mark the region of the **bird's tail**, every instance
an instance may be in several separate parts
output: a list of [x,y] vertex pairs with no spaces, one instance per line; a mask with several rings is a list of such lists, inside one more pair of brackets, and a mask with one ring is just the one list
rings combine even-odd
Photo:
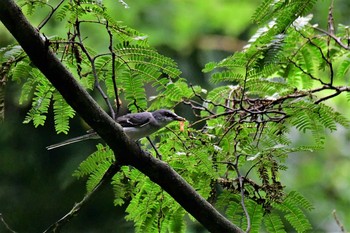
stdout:
[[92,132],[84,135],[73,138],[57,143],[46,147],[47,150],[51,150],[56,148],[68,145],[74,143],[91,139],[98,139],[99,137],[97,133],[96,132]]

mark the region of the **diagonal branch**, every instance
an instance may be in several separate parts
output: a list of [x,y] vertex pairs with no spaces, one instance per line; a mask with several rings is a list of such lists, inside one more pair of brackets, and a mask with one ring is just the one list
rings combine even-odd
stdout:
[[35,66],[39,69],[61,94],[72,108],[95,130],[114,152],[116,159],[120,165],[129,165],[133,166],[148,176],[151,180],[159,185],[175,199],[180,205],[200,222],[205,227],[212,232],[242,232],[242,230],[233,224],[224,217],[211,205],[202,197],[177,173],[167,164],[149,155],[145,152],[133,141],[129,140],[123,132],[121,126],[114,121],[100,107],[88,93],[74,78],[49,48],[48,43],[38,31],[30,25],[20,9],[13,0],[0,0],[0,19],[29,56]]
[[54,7],[51,7],[51,11],[47,17],[39,24],[38,28],[40,31],[51,18],[55,12],[59,9],[59,7],[63,4],[64,0],[61,0],[57,5],[57,6],[53,8]]
[[1,221],[4,225],[7,230],[11,233],[18,233],[16,231],[12,230],[10,226],[7,224],[2,215],[2,213],[0,213],[0,219]]

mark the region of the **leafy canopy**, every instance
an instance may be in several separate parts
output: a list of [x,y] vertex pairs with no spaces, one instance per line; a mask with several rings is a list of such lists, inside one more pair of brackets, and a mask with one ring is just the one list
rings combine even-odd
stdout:
[[[312,205],[296,191],[286,193],[279,177],[286,168],[285,160],[290,153],[299,151],[321,149],[324,143],[326,130],[335,131],[338,125],[348,127],[349,121],[327,104],[327,100],[350,90],[349,86],[343,86],[350,64],[349,48],[345,43],[344,36],[349,35],[349,27],[340,26],[338,31],[325,31],[309,24],[313,15],[306,15],[316,2],[303,0],[285,1],[265,0],[257,9],[252,19],[260,27],[242,50],[218,62],[210,62],[204,67],[203,72],[210,72],[212,82],[219,85],[210,91],[188,84],[173,60],[160,54],[148,44],[146,36],[125,25],[109,14],[101,1],[83,0],[63,1],[53,16],[67,29],[66,38],[53,37],[47,38],[50,45],[62,62],[89,91],[98,93],[104,98],[102,104],[112,116],[118,114],[120,106],[125,103],[131,112],[168,108],[183,105],[192,110],[196,120],[186,123],[185,132],[179,132],[174,124],[152,136],[163,159],[189,182],[199,193],[221,211],[235,224],[252,232],[285,232],[289,223],[298,233],[312,229],[304,211],[312,211]],[[114,205],[128,203],[126,220],[134,221],[136,232],[186,232],[185,211],[165,192],[137,170],[130,167],[125,167],[113,177],[112,185],[115,193]],[[52,103],[56,133],[69,133],[69,119],[75,116],[75,112],[37,69],[31,65],[30,61],[17,44],[0,49],[1,70],[14,81],[22,83],[22,90],[19,100],[21,104],[31,102],[31,107],[23,123],[33,122],[35,127],[44,125]],[[91,192],[114,161],[113,152],[107,147],[97,144],[97,150],[84,161],[73,174],[78,177],[87,176],[87,192]],[[91,25],[97,25],[108,40],[105,52],[95,51],[85,40],[85,29]],[[289,135],[292,129],[311,134],[315,142],[302,146],[294,146]],[[22,6],[31,14],[50,3],[38,1],[21,0]],[[152,97],[146,91],[146,87],[152,89]],[[145,146],[147,141],[140,141]]]

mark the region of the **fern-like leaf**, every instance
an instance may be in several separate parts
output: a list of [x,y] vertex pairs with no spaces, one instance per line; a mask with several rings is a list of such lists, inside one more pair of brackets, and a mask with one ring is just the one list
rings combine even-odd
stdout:
[[66,102],[61,95],[57,92],[56,91],[53,95],[53,99],[54,101],[53,106],[54,110],[55,128],[57,133],[63,133],[67,134],[69,130],[69,119],[74,117],[75,113],[75,112]]
[[[90,184],[95,184],[99,182],[99,178],[101,178],[103,174],[102,173],[107,170],[110,165],[114,162],[114,155],[113,151],[106,147],[100,144],[99,144],[95,147],[97,147],[97,151],[90,155],[87,159],[83,161],[75,171],[72,175],[79,178],[87,175],[91,175],[93,176],[88,179],[90,180]],[[90,191],[93,187],[93,185],[88,185]]]
[[340,59],[342,60],[340,65],[339,65],[338,69],[336,73],[336,79],[339,80],[344,80],[347,73],[350,67],[350,59],[349,54],[347,57],[346,55],[344,59]]
[[254,16],[253,14],[252,20],[259,24],[264,23],[269,16],[270,16],[270,12],[272,8],[275,1],[271,0],[264,0],[259,6],[256,10]]
[[46,114],[48,113],[48,109],[51,101],[52,94],[54,90],[54,89],[51,84],[37,69],[33,69],[30,74],[38,83],[36,87],[35,88],[34,96],[32,104],[32,107],[25,118],[26,119],[22,122],[24,123],[28,123],[32,121],[35,127],[41,126],[45,124],[46,118]]
[[301,209],[302,208],[309,210],[313,209],[312,208],[312,205],[303,197],[298,193],[294,191],[290,192],[282,203],[272,205],[276,208],[284,212],[285,213],[285,217],[288,221],[294,228],[297,232],[305,232],[308,230],[312,229],[312,227],[310,223]]
[[128,107],[132,112],[137,112],[139,107],[141,109],[146,109],[147,107],[147,102],[143,79],[142,77],[138,75],[134,75],[128,72],[125,72],[120,74],[119,73],[118,84],[125,89],[123,91],[125,94],[125,98],[128,102],[129,100]]
[[[263,217],[264,212],[261,205],[258,204],[251,200],[247,201],[246,199],[245,204],[247,208],[251,223],[251,231],[249,232],[257,232],[255,233],[261,232],[260,227],[261,229],[261,224]],[[244,219],[246,219],[245,217]]]
[[267,214],[264,218],[264,224],[266,228],[269,233],[286,233],[283,223],[279,215],[272,213],[271,214]]

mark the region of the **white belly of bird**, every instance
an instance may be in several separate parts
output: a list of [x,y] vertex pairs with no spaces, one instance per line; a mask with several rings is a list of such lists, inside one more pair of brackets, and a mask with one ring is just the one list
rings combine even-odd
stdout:
[[156,127],[152,127],[149,125],[145,125],[145,126],[138,128],[128,127],[124,127],[123,129],[125,133],[129,138],[133,140],[137,140],[141,138],[146,137],[155,132],[160,128]]

